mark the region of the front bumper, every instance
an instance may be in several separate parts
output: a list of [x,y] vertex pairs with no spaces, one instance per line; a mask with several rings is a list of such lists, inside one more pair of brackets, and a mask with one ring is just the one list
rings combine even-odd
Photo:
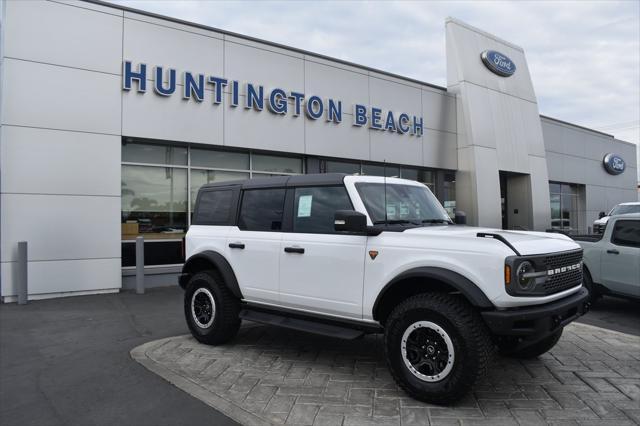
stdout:
[[548,335],[565,326],[587,312],[590,306],[588,289],[582,287],[578,292],[559,300],[547,304],[514,309],[487,311],[481,312],[483,319],[492,333],[497,336],[509,336],[527,339],[532,338],[540,338]]

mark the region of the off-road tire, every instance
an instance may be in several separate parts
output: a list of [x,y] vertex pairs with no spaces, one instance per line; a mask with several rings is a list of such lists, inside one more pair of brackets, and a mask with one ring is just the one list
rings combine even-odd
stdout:
[[598,290],[597,287],[593,282],[592,278],[587,268],[583,266],[583,285],[589,292],[589,301],[594,304],[603,297]]
[[[493,358],[495,347],[480,315],[467,301],[457,296],[441,293],[427,293],[410,297],[398,305],[392,312],[386,321],[384,338],[386,359],[391,373],[395,381],[407,394],[416,399],[435,404],[450,404],[462,398],[486,372]],[[425,381],[411,372],[406,363],[402,348],[403,340],[413,325],[421,322],[434,324],[441,328],[449,337],[454,351],[454,358],[451,368],[444,378],[438,379],[432,376],[430,381]]]
[[499,344],[499,350],[502,355],[514,358],[523,359],[530,359],[535,358],[551,350],[557,343],[562,336],[563,328],[560,328],[559,330],[539,341],[529,346],[526,346],[520,349],[514,350],[512,348],[515,343],[505,342]]
[[[191,333],[199,342],[212,345],[223,344],[234,338],[238,331],[241,323],[239,316],[240,302],[225,285],[219,274],[215,271],[206,271],[194,274],[187,284],[184,297],[184,310],[187,323]],[[205,328],[197,323],[192,310],[193,294],[199,291],[200,299],[209,299],[209,293],[213,298],[215,309],[212,316],[214,320]]]

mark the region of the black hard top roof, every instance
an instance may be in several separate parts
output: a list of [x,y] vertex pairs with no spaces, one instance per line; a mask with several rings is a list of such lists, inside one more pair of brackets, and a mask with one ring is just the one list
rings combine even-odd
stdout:
[[239,186],[243,189],[271,188],[284,187],[313,186],[339,185],[343,184],[344,178],[348,174],[340,173],[322,173],[318,174],[311,174],[288,176],[265,177],[241,180],[228,181],[203,185],[200,189],[209,189],[235,186]]

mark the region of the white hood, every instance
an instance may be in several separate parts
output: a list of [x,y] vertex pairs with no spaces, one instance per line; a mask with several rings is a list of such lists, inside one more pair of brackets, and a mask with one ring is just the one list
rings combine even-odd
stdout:
[[429,226],[409,229],[403,232],[410,234],[422,234],[450,238],[478,238],[477,233],[492,233],[501,235],[523,255],[528,255],[552,253],[578,249],[581,247],[567,236],[557,233],[553,233],[522,231],[510,231],[497,229],[451,225],[444,225],[442,226]]

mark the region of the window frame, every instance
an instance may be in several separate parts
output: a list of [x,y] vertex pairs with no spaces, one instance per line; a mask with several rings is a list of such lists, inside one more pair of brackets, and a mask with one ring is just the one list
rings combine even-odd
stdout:
[[[347,196],[350,206],[350,210],[355,210],[353,202],[345,185],[343,184],[339,184],[335,185],[298,185],[287,188],[287,191],[285,203],[285,208],[286,228],[288,233],[302,234],[325,235],[349,235],[349,232],[344,231],[320,232],[299,232],[294,230],[295,208],[295,192],[297,189],[314,188],[343,188]],[[284,222],[282,227],[285,228]]]
[[639,219],[631,218],[628,219],[624,218],[626,219],[621,219],[617,220],[611,233],[610,242],[612,245],[623,247],[640,248],[640,244],[636,245],[621,243],[615,240],[615,233],[617,225],[623,222],[636,222],[640,227],[640,221]]
[[[191,225],[231,226],[237,225],[238,211],[239,209],[240,185],[230,185],[228,186],[212,187],[210,188],[200,189],[197,194],[196,203],[193,210],[193,217],[191,221]],[[199,212],[201,199],[203,194],[211,192],[223,192],[226,191],[230,191],[232,192],[230,204],[231,204],[228,217],[226,221],[199,221],[198,219],[197,212]]]
[[[286,224],[285,220],[287,207],[287,198],[288,188],[284,186],[274,186],[272,187],[266,187],[256,188],[242,189],[240,195],[237,209],[237,213],[235,217],[235,226],[237,226],[240,231],[253,232],[288,232],[284,229],[286,228]],[[281,223],[281,228],[278,230],[256,230],[248,229],[241,227],[240,222],[240,218],[245,200],[245,195],[247,192],[260,191],[264,191],[266,190],[283,190],[285,191],[283,199],[283,207]]]

